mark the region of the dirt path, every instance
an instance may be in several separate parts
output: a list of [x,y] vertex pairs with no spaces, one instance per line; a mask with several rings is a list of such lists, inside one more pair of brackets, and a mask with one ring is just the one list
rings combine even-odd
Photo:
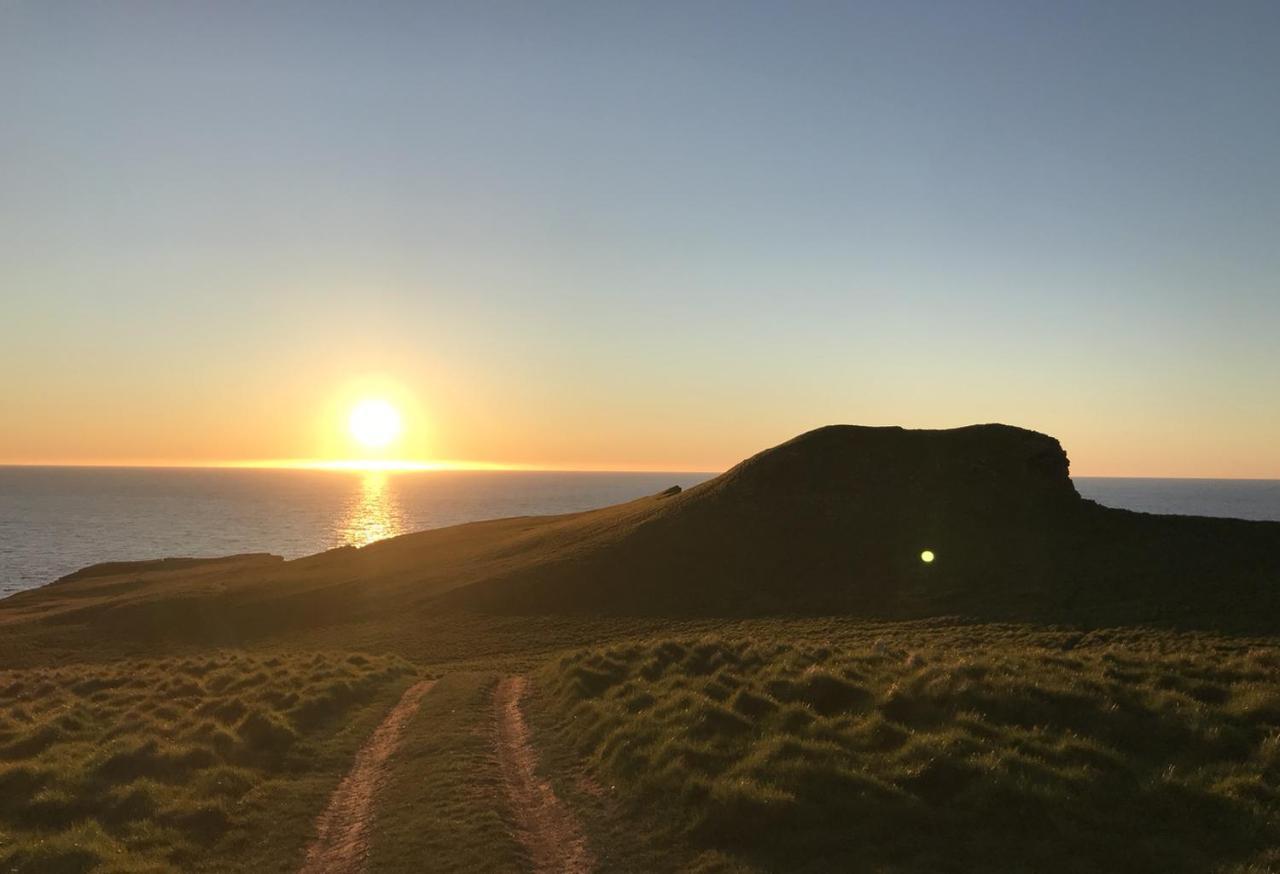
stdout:
[[536,754],[531,745],[528,728],[519,704],[527,689],[526,677],[503,677],[494,693],[497,722],[497,750],[506,789],[516,821],[518,838],[530,856],[534,874],[588,874],[592,869],[592,861],[581,825],[575,816],[557,797],[549,784],[536,776]]
[[317,837],[308,849],[300,874],[358,874],[364,870],[372,821],[373,803],[378,789],[385,776],[387,761],[398,745],[404,729],[415,713],[424,695],[430,690],[435,681],[425,680],[410,687],[357,754],[353,767],[334,792],[325,811],[318,817],[316,825]]

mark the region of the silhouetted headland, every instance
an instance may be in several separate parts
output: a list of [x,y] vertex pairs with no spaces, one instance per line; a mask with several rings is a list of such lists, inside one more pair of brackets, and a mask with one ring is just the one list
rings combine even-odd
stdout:
[[310,627],[364,623],[399,627],[426,613],[581,614],[678,617],[835,614],[897,619],[942,616],[1079,625],[1140,624],[1269,631],[1280,625],[1280,523],[1153,515],[1105,508],[1080,497],[1070,480],[1068,457],[1056,439],[1033,431],[993,423],[943,431],[830,425],[758,454],[702,485],[579,514],[494,520],[405,535],[358,549],[340,549],[288,562],[262,555],[207,561],[189,559],[103,565],[68,576],[57,586],[15,595],[0,604],[0,623],[30,618],[145,635],[240,640]]
[[458,591],[454,599],[492,609],[633,611],[682,614],[849,613],[896,617],[947,614],[1063,622],[1274,623],[1280,588],[1280,523],[1151,515],[1102,507],[1079,496],[1070,479],[1068,456],[1056,439],[1040,433],[993,423],[948,430],[910,430],[894,427],[828,426],[757,454],[718,477],[603,529],[586,529],[572,551],[558,560],[520,568],[504,578]]

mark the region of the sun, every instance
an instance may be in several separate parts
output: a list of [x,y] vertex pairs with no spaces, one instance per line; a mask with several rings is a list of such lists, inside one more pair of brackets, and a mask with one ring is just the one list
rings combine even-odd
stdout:
[[368,449],[381,449],[393,442],[400,434],[402,426],[400,414],[392,404],[382,399],[366,399],[357,403],[350,413],[348,424],[350,432],[357,442]]

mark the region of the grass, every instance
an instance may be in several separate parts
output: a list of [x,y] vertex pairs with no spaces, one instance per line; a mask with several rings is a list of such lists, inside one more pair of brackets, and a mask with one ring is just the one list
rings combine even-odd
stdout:
[[[439,679],[409,727],[378,801],[369,871],[522,871],[494,756],[492,686],[498,673],[531,673],[537,681],[527,708],[544,775],[583,819],[601,871],[1185,871],[1262,872],[1280,867],[1280,651],[1275,640],[1138,628],[1096,630],[935,620],[892,624],[839,618],[643,622],[461,615],[423,617],[421,634],[408,639],[340,625],[265,649],[118,657],[99,664],[67,663],[0,673],[0,871],[295,871],[323,803],[375,726],[410,681],[405,656]],[[382,655],[346,655],[351,648],[384,650]]]
[[[407,732],[378,805],[369,871],[522,870],[492,757],[492,681],[496,674],[530,673],[538,679],[528,710],[545,775],[583,819],[601,871],[1189,871],[1258,872],[1280,870],[1277,785],[1276,638],[1126,627],[1095,629],[937,619],[898,623],[843,617],[743,619],[500,615],[407,608],[395,622],[372,618],[277,629],[267,638],[242,634],[234,651],[197,636],[103,633],[73,617],[9,623],[0,637],[0,663],[23,666],[0,681],[0,774],[62,772],[55,784],[0,783],[0,871],[295,871],[316,816],[352,758],[410,679],[390,677],[365,699],[343,690],[343,672],[411,663],[440,679]],[[134,751],[154,740],[154,758],[184,747],[206,747],[217,759],[191,774],[234,776],[223,796],[199,795],[182,782],[131,774],[125,758],[113,783],[82,764],[118,729]],[[94,720],[82,733],[40,734],[63,712],[40,702],[56,686],[58,702]],[[138,788],[136,824],[113,821],[111,811],[126,808],[111,786]],[[213,723],[236,741],[174,733]],[[189,698],[169,700],[183,677],[199,687]],[[127,693],[138,701],[99,709],[99,700]],[[370,653],[367,665],[342,666],[352,650]],[[226,660],[198,677],[184,672]],[[145,677],[135,688],[109,684]],[[4,697],[15,682],[28,691]]]
[[852,627],[844,638],[784,638],[762,623],[755,634],[650,639],[566,654],[539,673],[546,744],[576,750],[596,784],[610,789],[620,813],[594,827],[595,840],[611,844],[627,831],[644,830],[649,848],[668,848],[663,858],[612,870],[793,871],[1268,871],[1280,865],[1280,649],[1224,640],[1135,630],[1116,635],[1027,637],[1016,628],[977,626],[962,646],[955,630],[869,635]]
[[369,870],[387,874],[419,874],[423,872],[517,872],[524,870],[520,848],[515,841],[495,753],[492,694],[497,678],[493,673],[457,672],[442,677],[428,694],[392,760],[392,775],[380,793],[376,827],[369,855]]
[[0,871],[52,874],[63,872],[263,871],[295,868],[314,816],[359,743],[408,680],[410,665],[397,658],[339,653],[297,653],[290,656],[219,652],[184,659],[124,660],[109,664],[0,672]]

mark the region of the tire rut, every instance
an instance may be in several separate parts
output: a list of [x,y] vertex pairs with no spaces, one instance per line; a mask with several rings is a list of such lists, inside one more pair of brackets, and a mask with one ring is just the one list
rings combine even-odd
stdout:
[[494,697],[497,725],[497,751],[504,784],[514,817],[518,839],[528,854],[534,874],[589,874],[594,867],[581,823],[556,795],[547,781],[539,779],[536,773],[537,758],[520,704],[527,691],[528,681],[523,675],[500,679]]
[[353,767],[334,792],[326,808],[316,821],[316,838],[309,847],[299,874],[360,874],[365,870],[376,795],[386,777],[387,762],[399,744],[405,728],[416,712],[423,697],[435,683],[426,679],[410,687],[357,754]]

